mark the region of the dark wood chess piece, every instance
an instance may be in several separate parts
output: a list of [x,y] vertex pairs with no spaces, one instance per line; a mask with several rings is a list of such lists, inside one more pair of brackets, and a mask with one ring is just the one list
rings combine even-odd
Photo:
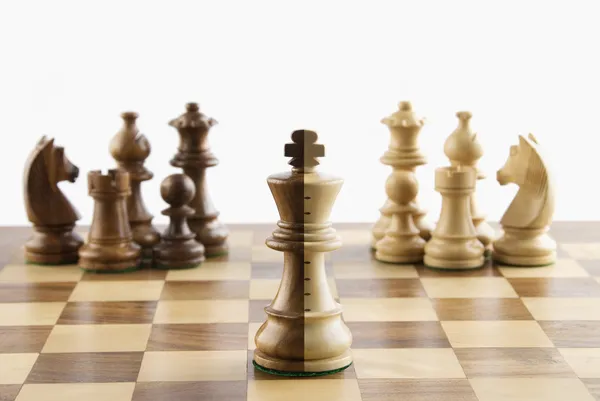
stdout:
[[141,183],[153,179],[153,173],[144,167],[144,163],[150,154],[152,148],[146,137],[140,133],[136,124],[138,114],[134,112],[124,112],[121,116],[124,122],[122,127],[111,140],[109,149],[119,168],[129,173],[131,190],[131,194],[126,200],[129,223],[132,230],[133,240],[142,247],[142,256],[144,265],[152,265],[152,249],[160,240],[160,234],[152,225],[153,216],[146,209],[141,193]]
[[197,235],[196,239],[204,245],[206,256],[210,257],[222,255],[228,253],[228,247],[227,243],[228,231],[224,225],[218,221],[219,212],[215,208],[208,193],[206,182],[206,168],[218,165],[218,160],[210,150],[207,139],[210,128],[217,124],[216,120],[209,118],[200,112],[198,104],[189,102],[186,106],[186,112],[177,118],[169,122],[169,125],[177,129],[180,137],[180,141],[177,154],[170,160],[171,165],[181,168],[193,180],[196,189],[195,195],[188,205],[196,212],[188,220],[189,227]]
[[88,236],[88,242],[79,249],[79,265],[82,269],[101,273],[120,272],[133,270],[139,267],[141,260],[141,247],[134,242],[131,229],[128,222],[126,199],[131,194],[129,177],[129,173],[121,170],[108,170],[108,174],[104,175],[99,171],[92,171],[88,173],[88,186],[89,194],[94,200],[94,209],[91,227]]
[[196,234],[190,230],[187,221],[188,217],[194,215],[194,210],[188,204],[193,198],[195,194],[194,182],[186,174],[173,174],[162,181],[161,186],[161,195],[163,200],[171,206],[161,212],[162,214],[170,217],[169,227],[163,233],[161,242],[154,248],[156,268],[179,269],[196,267],[205,260],[205,247],[196,240]]
[[24,204],[29,221],[33,224],[33,236],[25,243],[25,260],[30,263],[56,265],[77,263],[78,257],[78,250],[83,243],[83,239],[77,233],[73,232],[76,222],[80,219],[80,215],[65,196],[58,186],[59,181],[68,181],[73,183],[78,179],[79,169],[66,158],[63,147],[54,146],[54,140],[43,136],[29,156],[25,165],[24,174]]

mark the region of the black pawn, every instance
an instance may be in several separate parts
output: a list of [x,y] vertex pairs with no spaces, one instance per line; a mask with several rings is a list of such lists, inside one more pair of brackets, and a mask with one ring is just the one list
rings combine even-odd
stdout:
[[186,174],[173,174],[163,180],[160,188],[162,199],[171,206],[162,211],[163,215],[169,216],[170,220],[168,228],[163,233],[161,242],[154,247],[156,268],[173,269],[180,269],[196,267],[205,260],[205,249],[203,245],[195,240],[196,234],[190,230],[187,221],[188,217],[194,215],[194,210],[187,205],[193,198],[195,194],[195,184]]

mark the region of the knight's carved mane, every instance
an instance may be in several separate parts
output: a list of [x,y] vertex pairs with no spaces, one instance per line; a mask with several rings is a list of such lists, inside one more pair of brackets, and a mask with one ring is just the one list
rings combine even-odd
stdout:
[[549,175],[549,169],[539,148],[537,141],[533,135],[529,134],[527,138],[519,136],[519,144],[518,159],[515,164],[526,169],[523,179],[519,184],[519,190],[501,220],[502,225],[521,228],[542,228],[550,224],[554,211],[554,197],[552,181]]
[[23,179],[24,199],[25,207],[28,218],[33,224],[43,226],[74,224],[79,218],[78,214],[57,185],[56,173],[58,168],[56,164],[63,162],[55,157],[57,153],[53,139],[49,139],[43,136],[26,161]]

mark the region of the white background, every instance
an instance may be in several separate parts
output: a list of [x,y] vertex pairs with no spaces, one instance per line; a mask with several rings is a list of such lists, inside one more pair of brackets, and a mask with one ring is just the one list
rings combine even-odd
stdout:
[[219,121],[208,139],[221,164],[208,172],[210,191],[225,223],[276,222],[278,215],[266,182],[267,175],[289,169],[282,150],[294,129],[316,129],[327,149],[321,170],[343,176],[345,183],[331,216],[335,222],[374,222],[385,199],[384,183],[390,170],[379,162],[390,137],[380,119],[395,111],[399,100],[412,100],[415,110],[429,121],[420,134],[420,143],[430,163],[418,169],[421,202],[434,221],[439,214],[440,196],[433,190],[433,169],[448,163],[443,153],[443,141],[456,128],[456,111],[469,109],[473,114],[472,123],[486,152],[479,165],[490,177],[478,186],[481,207],[490,220],[499,220],[517,188],[497,185],[494,172],[501,167],[519,134],[534,133],[552,159],[558,196],[555,220],[600,220],[599,164],[600,104],[600,15],[597,1],[330,1],[100,1],[5,1],[0,2],[0,162],[2,197],[0,225],[28,224],[22,204],[22,170],[26,157],[42,134],[53,136],[83,173],[77,183],[60,185],[82,215],[82,225],[91,222],[93,203],[86,193],[86,172],[114,166],[107,145],[121,125],[120,112],[130,109],[139,113],[139,127],[154,147],[146,164],[156,177],[143,186],[144,198],[157,223],[167,221],[159,212],[166,207],[158,192],[161,179],[178,170],[168,165],[178,143],[177,132],[166,123],[183,112],[185,102],[197,101],[205,113]]

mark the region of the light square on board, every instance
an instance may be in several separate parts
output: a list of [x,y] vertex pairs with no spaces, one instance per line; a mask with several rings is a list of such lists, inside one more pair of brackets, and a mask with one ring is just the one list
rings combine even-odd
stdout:
[[502,277],[440,277],[438,278],[429,277],[420,279],[427,293],[430,298],[517,298],[518,296],[508,281]]
[[145,351],[151,328],[151,324],[115,324],[113,325],[59,325],[55,326],[50,334],[42,351],[44,353],[64,353],[87,352],[126,352]]
[[247,344],[247,349],[250,350],[254,350],[256,347],[255,341],[255,337],[258,331],[262,325],[264,323],[249,323],[248,329]]
[[600,379],[600,348],[560,348],[559,351],[566,361],[580,378]]
[[371,234],[370,230],[352,229],[337,229],[337,233],[341,238],[343,244],[342,247],[353,246],[369,246],[371,242]]
[[593,260],[600,259],[600,242],[592,242],[588,243],[562,243],[558,245],[568,254],[570,258],[574,259],[583,260]]
[[537,322],[533,321],[442,321],[441,323],[453,348],[474,348],[497,347],[553,347],[552,343]]
[[249,380],[248,385],[247,401],[281,401],[284,393],[285,401],[331,401],[335,400],[352,401],[362,401],[361,394],[357,380],[353,379],[347,379],[341,380],[331,379],[313,380],[309,381],[300,379],[290,380]]
[[145,352],[139,374],[138,382],[159,381],[229,381],[246,380],[247,350],[228,350],[226,351],[183,351]]
[[63,383],[41,384],[25,384],[19,394],[17,401],[60,401],[71,400],[94,401],[130,401],[134,391],[135,383]]
[[333,262],[333,271],[336,279],[370,279],[417,278],[419,277],[416,268],[412,265],[405,265],[401,266],[385,263],[376,262],[368,263],[353,263]]
[[504,277],[511,278],[522,278],[553,277],[588,277],[589,273],[575,260],[571,259],[558,259],[556,263],[552,265],[539,267],[518,267],[498,265],[498,268]]
[[430,300],[426,298],[341,298],[340,302],[342,306],[344,320],[350,322],[387,322],[410,321],[434,321],[438,320]]
[[456,356],[451,348],[403,348],[399,349],[352,349],[357,379],[415,379],[436,378],[440,379],[465,378],[463,370]]
[[149,281],[83,281],[79,282],[73,291],[69,300],[71,302],[81,302],[96,301],[100,302],[117,301],[155,301],[159,299],[165,282],[161,280],[151,280]]
[[479,400],[480,401],[563,401],[567,400],[588,401],[595,401],[582,382],[576,378],[473,378],[469,380]]
[[35,326],[54,325],[57,321],[66,304],[63,302],[42,302],[38,303],[0,303],[0,326]]
[[183,300],[181,301],[159,301],[154,319],[154,324],[176,324],[199,323],[247,323],[249,318],[249,300]]
[[0,283],[34,283],[57,282],[78,282],[81,278],[84,272],[76,265],[54,266],[51,267],[27,264],[9,264],[0,270]]
[[167,272],[166,281],[191,281],[236,280],[250,280],[251,266],[250,262],[218,262],[208,261],[203,263],[200,267],[192,269],[171,270]]
[[3,354],[0,354],[0,385],[17,384],[23,383],[26,379],[38,356],[38,353],[14,353],[12,354],[7,353]]
[[535,319],[540,321],[547,320],[567,321],[588,320],[600,321],[600,298],[553,298],[523,297],[522,300]]

